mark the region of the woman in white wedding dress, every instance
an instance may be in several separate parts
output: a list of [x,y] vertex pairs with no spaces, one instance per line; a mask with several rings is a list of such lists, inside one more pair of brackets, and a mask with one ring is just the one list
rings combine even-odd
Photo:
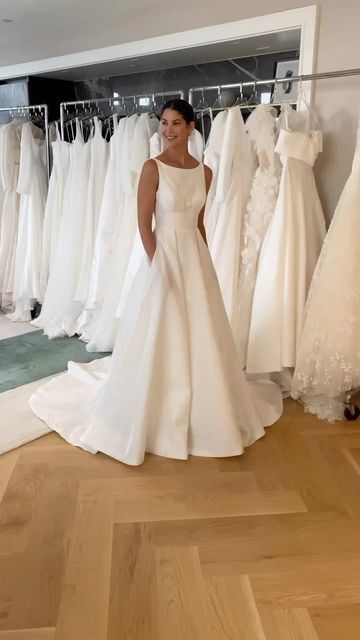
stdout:
[[[264,426],[274,423],[282,413],[282,393],[273,383],[257,385],[247,383],[239,364],[237,352],[207,245],[203,221],[205,200],[212,172],[194,159],[187,150],[188,137],[195,125],[192,106],[180,99],[165,103],[162,113],[162,133],[167,142],[167,150],[156,159],[145,162],[138,187],[138,222],[144,249],[144,257],[129,294],[120,323],[113,356],[84,365],[69,363],[68,372],[41,387],[29,400],[32,410],[70,443],[93,453],[99,451],[128,464],[137,465],[143,462],[145,451],[172,458],[185,459],[190,455],[217,457],[240,455],[245,448],[264,435]],[[152,223],[155,213],[155,231]]]
[[335,421],[344,417],[344,408],[345,396],[347,392],[360,389],[360,260],[359,253],[360,213],[360,118],[359,120],[354,158],[351,172],[342,193],[324,243],[310,288],[305,314],[304,324],[292,389],[292,397],[301,399],[307,412],[314,414],[320,418]]

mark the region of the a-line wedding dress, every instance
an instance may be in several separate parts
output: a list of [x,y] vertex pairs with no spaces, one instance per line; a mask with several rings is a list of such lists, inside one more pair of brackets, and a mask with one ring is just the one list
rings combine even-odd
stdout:
[[175,168],[156,160],[159,178],[155,212],[156,251],[151,264],[144,251],[143,260],[131,288],[120,323],[113,355],[86,365],[69,363],[68,372],[45,384],[30,398],[30,406],[36,414],[70,443],[93,453],[99,451],[128,464],[137,465],[143,462],[145,451],[172,458],[185,459],[190,455],[217,457],[239,455],[248,446],[264,435],[264,426],[272,424],[280,417],[282,410],[281,391],[273,384],[254,385],[247,382],[240,367],[237,352],[210,254],[198,229],[198,214],[207,199],[203,164],[191,169]]

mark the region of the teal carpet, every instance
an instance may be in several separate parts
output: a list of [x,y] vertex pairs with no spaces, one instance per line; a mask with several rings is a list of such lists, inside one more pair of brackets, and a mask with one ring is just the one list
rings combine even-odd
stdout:
[[84,363],[101,358],[109,354],[99,353],[87,353],[85,344],[76,337],[50,340],[40,330],[21,335],[0,340],[0,393],[66,370],[68,361],[71,360]]

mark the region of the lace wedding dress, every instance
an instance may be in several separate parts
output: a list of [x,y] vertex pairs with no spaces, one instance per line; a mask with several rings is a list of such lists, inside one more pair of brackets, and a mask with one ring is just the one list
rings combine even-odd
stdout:
[[312,281],[305,313],[305,318],[293,383],[292,394],[294,398],[300,398],[304,405],[306,411],[331,421],[343,418],[345,393],[360,388],[360,257],[359,248],[360,226],[360,119],[359,121],[355,153],[351,172],[342,193],[324,243]]

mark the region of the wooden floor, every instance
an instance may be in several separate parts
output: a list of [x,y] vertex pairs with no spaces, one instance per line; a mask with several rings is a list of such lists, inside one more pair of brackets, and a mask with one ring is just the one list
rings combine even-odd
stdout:
[[282,420],[240,458],[222,459],[193,459],[183,462],[148,456],[143,467],[129,468],[100,454],[94,457],[65,443],[53,433],[0,458],[0,640],[354,640],[360,639],[360,422],[331,425],[305,415],[297,404],[288,400]]

